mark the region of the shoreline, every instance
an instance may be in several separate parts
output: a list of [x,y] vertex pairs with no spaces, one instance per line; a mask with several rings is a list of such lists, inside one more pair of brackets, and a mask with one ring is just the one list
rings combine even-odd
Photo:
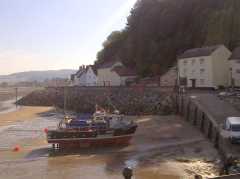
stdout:
[[[18,122],[22,122],[26,121],[33,120],[41,114],[44,113],[48,112],[54,109],[53,107],[34,107],[26,106],[22,106],[15,110],[9,112],[3,113],[0,112],[0,127],[16,124],[14,123]],[[9,108],[8,112],[10,110]]]
[[[23,170],[27,171],[30,167],[34,166],[32,170],[36,174],[43,174],[38,172],[39,167],[43,165],[47,161],[47,171],[53,174],[52,178],[60,177],[54,173],[55,169],[62,169],[66,172],[73,170],[74,176],[80,175],[79,171],[73,169],[87,167],[91,168],[84,177],[91,176],[93,171],[101,171],[100,173],[103,177],[109,177],[108,170],[112,171],[116,179],[121,178],[121,168],[128,163],[137,163],[135,170],[135,176],[139,178],[145,176],[152,179],[156,178],[167,179],[178,179],[181,175],[191,176],[197,173],[204,175],[209,175],[213,176],[217,174],[216,163],[218,156],[217,152],[205,138],[189,124],[180,119],[179,116],[127,116],[139,123],[139,127],[130,145],[122,150],[120,149],[116,151],[110,152],[99,149],[92,153],[91,151],[86,153],[80,151],[78,154],[65,156],[61,155],[58,157],[50,157],[49,152],[43,131],[38,132],[37,136],[34,132],[21,133],[23,128],[15,128],[20,130],[13,131],[16,136],[19,134],[26,135],[25,138],[16,139],[16,144],[21,146],[21,151],[13,154],[10,148],[8,151],[0,151],[0,159],[12,162],[12,168],[8,168],[8,171],[16,171],[16,173]],[[4,133],[2,141],[7,140],[7,133],[8,127],[10,127],[18,122],[29,121],[30,123],[34,120],[43,122],[44,123],[49,121],[48,119],[44,120],[43,114],[49,112],[54,107],[34,107],[24,106],[18,110],[10,113],[0,114],[0,129],[3,128]],[[66,156],[69,159],[68,164],[72,167],[62,167],[61,163],[65,166]],[[25,162],[23,167],[17,160],[33,161],[31,162]],[[38,122],[30,125],[37,128],[40,126]],[[188,141],[191,134],[193,141]],[[93,163],[99,163],[92,168]],[[5,167],[4,162],[0,167]],[[12,138],[13,142],[15,142],[15,138]],[[84,162],[89,161],[91,164],[86,163]],[[90,160],[84,159],[90,157]],[[27,177],[24,173],[21,175]],[[97,178],[96,175],[91,178]],[[150,129],[153,132],[149,133]],[[37,160],[40,158],[44,160]],[[52,125],[50,123],[46,125]]]
[[18,107],[22,107],[20,106],[16,106],[15,101],[16,103],[16,100],[12,98],[12,99],[5,100],[0,102],[0,114],[8,113],[16,111],[20,108]]

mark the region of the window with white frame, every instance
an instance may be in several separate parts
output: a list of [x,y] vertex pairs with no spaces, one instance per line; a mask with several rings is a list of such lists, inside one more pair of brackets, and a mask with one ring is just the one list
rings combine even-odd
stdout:
[[195,63],[195,59],[192,60],[192,65],[196,64]]
[[183,70],[184,75],[188,74],[187,73],[187,69],[185,67]]
[[205,59],[201,58],[200,61],[200,65],[203,65],[205,61]]
[[205,70],[206,69],[201,68],[200,71],[201,76],[203,73],[204,75]]
[[205,80],[204,79],[200,79],[200,85],[204,85],[205,84]]

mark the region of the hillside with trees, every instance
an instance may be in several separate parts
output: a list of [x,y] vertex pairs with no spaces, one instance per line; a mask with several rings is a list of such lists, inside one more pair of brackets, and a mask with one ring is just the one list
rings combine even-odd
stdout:
[[209,45],[224,44],[231,50],[240,44],[240,0],[138,0],[131,12],[131,14],[128,18],[128,22],[125,28],[121,31],[116,31],[111,34],[103,44],[103,48],[97,55],[97,61],[94,63],[98,66],[105,62],[117,60],[121,60],[124,64],[137,69],[139,75],[144,77],[145,76],[160,75],[167,71],[167,69],[175,64],[177,56],[187,49]]

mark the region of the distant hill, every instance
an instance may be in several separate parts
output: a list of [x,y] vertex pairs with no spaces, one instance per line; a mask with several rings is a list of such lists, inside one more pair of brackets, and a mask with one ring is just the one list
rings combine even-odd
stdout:
[[76,70],[72,70],[66,69],[67,70],[63,69],[65,70],[58,70],[40,71],[33,71],[21,72],[8,75],[0,75],[0,83],[3,82],[13,83],[20,82],[27,82],[36,81],[41,82],[48,79],[61,78],[69,78],[71,74],[76,73]]

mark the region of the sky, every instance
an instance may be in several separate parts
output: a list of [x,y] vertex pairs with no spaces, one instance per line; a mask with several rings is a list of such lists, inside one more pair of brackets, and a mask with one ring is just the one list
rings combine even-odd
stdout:
[[96,53],[102,49],[102,44],[110,33],[115,30],[120,30],[124,28],[127,21],[127,17],[130,13],[131,8],[135,5],[136,0],[0,0],[0,75],[4,75],[22,71],[43,70],[68,69],[77,69],[81,65],[93,64],[96,59]]

